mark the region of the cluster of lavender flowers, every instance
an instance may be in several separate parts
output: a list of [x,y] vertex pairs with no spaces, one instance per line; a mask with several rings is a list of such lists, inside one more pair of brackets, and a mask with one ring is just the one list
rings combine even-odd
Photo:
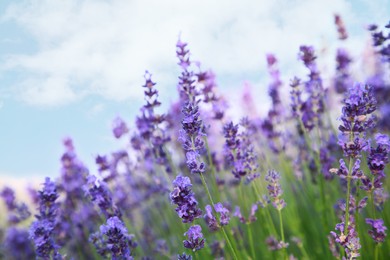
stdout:
[[[376,26],[370,26],[375,51],[370,54],[377,64],[373,75],[363,75],[362,84],[355,84],[353,65],[356,59],[350,55],[348,49],[337,49],[335,74],[327,80],[322,79],[315,48],[308,45],[301,45],[298,57],[308,71],[307,79],[292,78],[290,85],[291,110],[284,102],[285,88],[275,55],[267,55],[267,69],[271,79],[267,89],[272,105],[262,117],[254,106],[246,105],[248,113],[238,121],[227,113],[227,103],[223,95],[218,94],[216,75],[210,70],[202,70],[199,63],[192,60],[186,43],[178,40],[176,53],[180,68],[177,99],[166,114],[160,114],[159,94],[150,72],[145,72],[143,89],[145,101],[132,127],[120,117],[114,119],[112,129],[113,137],[127,143],[125,148],[95,156],[96,169],[90,171],[77,156],[72,139],[64,139],[65,152],[60,158],[60,170],[58,179],[46,178],[41,189],[30,188],[31,204],[19,202],[18,194],[9,187],[2,188],[0,192],[7,214],[0,214],[0,259],[12,259],[180,259],[328,259],[332,255],[339,259],[387,259],[390,249],[387,233],[390,218],[388,206],[390,147],[386,107],[390,107],[390,82],[387,76],[389,37]],[[348,40],[348,33],[340,15],[334,15],[337,36],[342,41]],[[342,105],[338,141],[331,121],[336,118],[331,111]],[[246,93],[246,100],[255,98]]]

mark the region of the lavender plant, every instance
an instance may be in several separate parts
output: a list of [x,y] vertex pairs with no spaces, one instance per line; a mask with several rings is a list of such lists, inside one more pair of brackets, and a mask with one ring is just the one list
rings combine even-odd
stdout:
[[[144,92],[145,102],[133,124],[118,117],[113,120],[112,137],[127,143],[126,147],[95,156],[96,168],[86,166],[77,155],[73,142],[69,137],[64,140],[64,153],[60,157],[59,176],[55,180],[46,178],[42,188],[30,187],[28,195],[32,201],[23,201],[16,188],[8,185],[1,188],[3,203],[0,218],[0,259],[180,259],[388,259],[390,255],[390,241],[387,237],[387,229],[390,223],[389,196],[389,166],[390,142],[388,125],[389,89],[388,67],[389,63],[387,25],[382,29],[372,24],[369,28],[372,35],[374,50],[371,54],[377,65],[372,75],[361,74],[361,83],[356,83],[354,64],[360,57],[353,56],[347,48],[337,48],[334,74],[324,79],[317,58],[324,54],[308,44],[299,48],[298,63],[303,63],[308,73],[307,77],[298,78],[293,75],[284,75],[291,79],[289,86],[283,80],[276,55],[267,54],[267,70],[270,77],[268,90],[271,106],[264,116],[251,105],[245,105],[247,114],[239,120],[229,114],[227,100],[218,91],[216,74],[194,62],[187,44],[179,39],[176,52],[180,71],[178,86],[178,99],[172,103],[168,112],[162,114],[157,86],[148,70],[144,75],[145,84],[139,90]],[[348,33],[340,15],[335,15],[335,37],[343,41],[348,41]],[[245,101],[258,99],[245,92]],[[284,100],[290,91],[290,103]],[[340,123],[338,127],[334,125],[337,118]]]

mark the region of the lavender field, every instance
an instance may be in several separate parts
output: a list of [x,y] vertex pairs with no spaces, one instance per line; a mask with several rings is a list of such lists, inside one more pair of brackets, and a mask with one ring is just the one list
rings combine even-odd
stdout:
[[[177,40],[176,55],[180,73],[177,77],[178,100],[166,106],[169,110],[163,111],[159,97],[159,82],[155,82],[153,71],[145,70],[144,85],[132,89],[144,93],[144,104],[133,121],[128,122],[121,117],[113,118],[112,138],[124,144],[122,149],[97,155],[95,159],[96,165],[86,165],[78,155],[78,140],[64,139],[58,177],[42,179],[39,186],[30,187],[27,198],[15,195],[14,187],[3,185],[0,194],[5,209],[0,216],[0,259],[179,259],[390,259],[390,242],[387,236],[387,228],[390,224],[389,188],[390,124],[390,23],[367,26],[370,42],[362,59],[375,61],[361,68],[372,73],[350,73],[355,61],[347,48],[338,48],[330,84],[324,82],[317,59],[321,52],[308,43],[296,50],[297,55],[296,68],[305,70],[305,77],[291,77],[289,83],[282,80],[278,61],[284,59],[276,54],[266,54],[267,67],[261,69],[268,72],[268,93],[271,106],[266,116],[259,116],[251,104],[257,100],[257,96],[248,94],[242,111],[232,113],[246,115],[237,119],[229,114],[230,102],[218,86],[218,77],[212,70],[204,69],[196,59],[196,51],[183,36]],[[349,38],[341,16],[334,15],[334,32],[338,37],[340,45]]]

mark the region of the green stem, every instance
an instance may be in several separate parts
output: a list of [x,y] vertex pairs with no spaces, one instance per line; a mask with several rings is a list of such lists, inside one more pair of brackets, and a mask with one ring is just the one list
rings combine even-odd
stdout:
[[376,244],[375,247],[374,259],[377,260],[378,260],[379,252],[379,244]]
[[346,235],[348,234],[349,218],[349,205],[350,201],[351,185],[351,175],[353,163],[353,159],[351,158],[350,157],[349,163],[347,181],[347,195],[346,204],[345,219],[344,223],[345,223],[344,235]]
[[[281,211],[281,209],[278,210],[278,211],[280,226],[280,231],[283,247],[285,243],[284,230],[283,225],[283,221]],[[285,257],[283,258],[287,259],[287,252],[285,246],[283,249],[284,255]]]
[[252,229],[250,225],[248,224],[247,223],[247,228],[249,237],[251,250],[251,254],[254,260],[255,258],[256,260],[256,255],[255,253],[253,240]]
[[[271,216],[268,206],[267,206],[263,209],[265,210],[267,219],[269,223],[270,224],[266,226],[270,227],[268,226],[270,225],[272,229],[273,230],[269,233],[276,234],[276,228]],[[261,200],[262,202],[262,196],[261,198],[260,193],[255,183],[255,181],[252,181],[253,185],[256,194],[260,201]]]
[[[218,185],[216,176],[216,172],[214,164],[212,158],[211,151],[210,151],[207,137],[203,140],[205,140],[205,143],[208,154],[208,158],[210,165],[211,170],[214,181],[213,183],[214,185],[214,190],[217,191],[218,191]],[[221,193],[217,192],[217,199],[220,200],[220,194]]]
[[[221,229],[226,241],[228,244],[232,252],[234,259],[240,259],[237,256],[235,251],[231,243],[231,242],[226,233],[223,226],[221,226]],[[210,193],[206,182],[204,178],[203,174],[200,173],[200,178],[201,176],[202,183],[205,189],[207,194],[208,194],[209,199],[214,209],[214,202]]]

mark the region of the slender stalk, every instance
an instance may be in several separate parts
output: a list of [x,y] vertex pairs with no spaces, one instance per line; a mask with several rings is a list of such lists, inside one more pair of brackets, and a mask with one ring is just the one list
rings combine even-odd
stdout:
[[[207,137],[205,138],[204,138],[207,151],[208,155],[208,159],[209,161],[212,174],[214,180],[213,182],[214,186],[214,190],[217,191],[218,191],[218,185],[217,181],[215,167],[212,158],[211,151],[210,151]],[[217,192],[217,199],[220,200],[220,194],[221,193]]]
[[[228,244],[232,252],[234,259],[239,259],[231,243],[231,242],[226,233],[223,226],[221,226],[221,229],[226,241]],[[214,202],[210,193],[206,182],[204,178],[203,174],[200,173],[200,178],[201,176],[202,183],[205,189],[207,194],[208,194],[209,199],[214,209]]]
[[350,158],[349,163],[347,181],[347,195],[346,204],[345,219],[344,223],[345,223],[344,235],[346,235],[348,234],[349,218],[349,208],[351,188],[351,175],[353,163],[354,163],[352,158]]
[[[285,239],[284,234],[283,221],[282,216],[280,208],[278,211],[280,226],[280,230],[281,238],[283,246],[284,246],[285,242],[284,243]],[[284,258],[287,259],[287,252],[285,246],[283,249],[284,254]]]
[[[271,226],[272,230],[271,233],[276,234],[276,228],[271,216],[270,211],[269,212],[268,207],[264,208],[266,212],[266,216],[270,226]],[[254,188],[256,194],[260,201],[261,200],[263,199],[261,198],[260,193],[256,185],[255,186],[255,182],[253,180],[253,185],[252,185]]]
[[254,260],[255,258],[256,260],[256,255],[255,253],[253,240],[252,229],[250,225],[251,224],[247,224],[248,235],[249,237],[251,250],[251,254]]
[[375,250],[374,257],[375,260],[378,260],[379,252],[379,246],[378,242],[375,246]]

